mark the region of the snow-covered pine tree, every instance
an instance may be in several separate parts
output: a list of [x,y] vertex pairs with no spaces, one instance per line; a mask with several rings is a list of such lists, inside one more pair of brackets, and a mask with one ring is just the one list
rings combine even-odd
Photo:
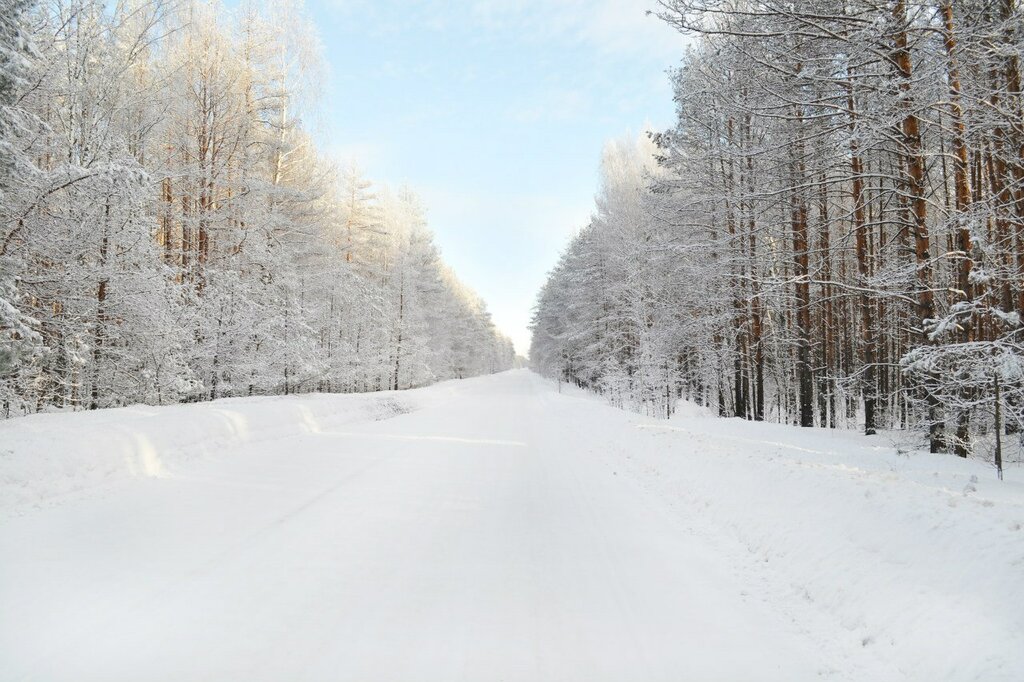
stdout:
[[929,447],[962,455],[992,439],[994,382],[998,377],[1009,430],[1020,428],[1024,253],[1024,128],[1019,66],[1024,15],[1016,2],[860,1],[817,0],[784,7],[770,0],[735,3],[665,0],[661,18],[694,37],[692,48],[673,76],[678,123],[657,137],[661,174],[650,180],[638,214],[647,226],[636,232],[632,198],[601,193],[593,222],[572,242],[539,297],[531,358],[537,368],[606,393],[614,400],[650,411],[654,385],[663,384],[726,415],[820,426],[859,425],[867,432],[908,425],[926,432]]

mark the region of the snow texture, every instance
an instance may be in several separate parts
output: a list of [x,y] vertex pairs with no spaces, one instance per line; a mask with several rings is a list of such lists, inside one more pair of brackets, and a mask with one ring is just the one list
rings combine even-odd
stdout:
[[530,680],[1024,680],[1024,474],[1012,467],[1002,483],[986,465],[949,456],[899,455],[884,439],[708,417],[693,408],[666,422],[623,412],[522,370],[399,393],[222,400],[207,404],[26,417],[0,424],[0,680]]

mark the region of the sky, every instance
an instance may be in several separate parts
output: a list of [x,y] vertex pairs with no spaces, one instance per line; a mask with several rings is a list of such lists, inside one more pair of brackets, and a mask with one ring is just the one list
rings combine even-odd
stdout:
[[529,349],[529,321],[536,294],[569,238],[588,221],[599,182],[599,161],[604,141],[649,127],[660,129],[670,126],[674,109],[666,73],[682,56],[683,37],[644,10],[654,7],[654,0],[307,0],[307,9],[319,29],[326,64],[316,128],[329,154],[340,163],[355,161],[371,181],[394,187],[406,185],[421,197],[443,257],[462,280],[484,298],[498,328],[512,339],[523,356]]

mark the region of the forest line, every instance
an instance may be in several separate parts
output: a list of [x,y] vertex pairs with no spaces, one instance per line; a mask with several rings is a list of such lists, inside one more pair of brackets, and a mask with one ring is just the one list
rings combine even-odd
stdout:
[[299,4],[287,2],[246,3],[231,11],[207,0],[143,0],[108,3],[97,0],[3,0],[0,4],[0,328],[0,417],[58,408],[79,409],[311,391],[358,391],[396,389],[505,369],[515,361],[511,342],[496,330],[482,300],[460,282],[443,261],[427,225],[423,208],[412,191],[375,188],[355,167],[338,168],[319,147],[306,122],[316,116],[320,40]]
[[539,370],[603,392],[617,402],[666,416],[679,396],[710,406],[722,415],[818,426],[927,429],[930,450],[990,454],[1002,434],[1018,432],[1024,418],[1021,316],[1024,312],[1024,123],[1021,88],[1022,14],[1016,1],[813,0],[809,2],[662,0],[660,17],[694,39],[681,65],[671,75],[678,119],[671,128],[635,145],[619,143],[605,152],[604,182],[593,221],[572,241],[542,292],[535,312],[531,361]]

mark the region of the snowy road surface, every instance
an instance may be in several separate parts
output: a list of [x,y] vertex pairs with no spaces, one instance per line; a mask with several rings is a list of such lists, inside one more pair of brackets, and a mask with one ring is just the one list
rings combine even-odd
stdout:
[[[0,520],[0,680],[187,680],[532,681],[1024,679],[1022,495],[1019,469],[999,486],[981,464],[894,456],[849,437],[820,433],[796,446],[797,430],[698,417],[662,422],[620,412],[581,395],[559,395],[552,384],[521,371],[412,391],[391,400],[378,395],[225,401],[206,405],[25,418],[0,429],[0,490],[19,495]],[[170,427],[184,441],[213,409],[230,428],[214,448],[168,448],[151,430]],[[134,444],[98,474],[73,458],[79,440],[121,441],[134,428]],[[277,415],[298,404],[302,422],[264,428],[266,404]],[[57,448],[40,470],[23,461],[33,447]],[[350,407],[359,418],[332,419],[330,405]],[[90,482],[75,491],[71,478]]]

